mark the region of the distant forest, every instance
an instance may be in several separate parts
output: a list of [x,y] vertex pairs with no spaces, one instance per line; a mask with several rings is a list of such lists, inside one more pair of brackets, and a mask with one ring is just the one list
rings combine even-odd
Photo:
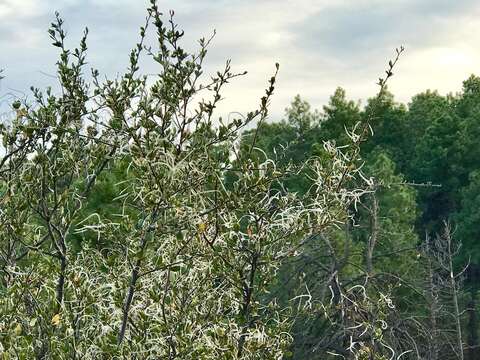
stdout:
[[[404,314],[397,321],[406,321],[415,314],[422,320],[427,331],[433,331],[430,347],[421,358],[434,359],[460,358],[452,342],[451,334],[456,332],[452,297],[441,294],[450,286],[444,282],[450,274],[444,272],[445,256],[437,253],[440,247],[434,240],[447,234],[452,238],[452,269],[458,276],[459,299],[463,339],[466,352],[465,358],[475,359],[479,352],[477,295],[480,284],[480,254],[479,250],[480,220],[480,156],[478,143],[480,127],[480,78],[474,75],[464,81],[461,93],[442,96],[436,91],[429,90],[414,96],[407,105],[395,102],[393,94],[386,92],[379,106],[376,98],[370,99],[364,107],[348,98],[344,89],[338,88],[321,111],[314,109],[298,95],[286,110],[284,119],[266,124],[243,134],[243,142],[247,145],[258,130],[256,145],[270,156],[278,158],[280,162],[300,164],[312,156],[323,156],[323,141],[332,140],[339,146],[348,146],[349,140],[345,132],[363,119],[368,119],[373,133],[360,147],[364,174],[372,178],[375,191],[366,197],[352,219],[337,232],[327,247],[315,245],[282,269],[277,291],[288,299],[303,287],[325,291],[318,279],[327,280],[332,268],[338,267],[339,272],[343,274],[341,282],[352,281],[352,272],[358,276],[354,268],[370,265],[373,277],[391,276],[390,285],[400,303],[397,310]],[[322,338],[326,349],[334,334],[327,331],[323,320],[301,319],[294,345],[296,359],[322,359],[325,355],[311,356],[321,348],[318,338]],[[284,182],[288,191],[304,193],[308,186],[305,175],[294,175]],[[376,241],[372,264],[365,263],[373,237]],[[326,253],[333,263],[324,264]],[[330,253],[329,246],[335,247],[335,256]],[[437,318],[432,327],[432,311]]]

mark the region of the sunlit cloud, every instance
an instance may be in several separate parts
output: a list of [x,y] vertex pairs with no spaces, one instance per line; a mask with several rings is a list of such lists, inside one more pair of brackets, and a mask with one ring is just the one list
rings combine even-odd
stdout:
[[[318,108],[325,104],[337,86],[343,86],[351,98],[364,100],[374,95],[376,88],[375,83],[397,46],[405,45],[406,51],[389,86],[399,101],[407,102],[411,96],[426,89],[439,89],[442,93],[460,90],[462,81],[472,73],[480,73],[480,46],[475,35],[480,24],[480,5],[477,1],[417,0],[396,0],[392,1],[368,0],[318,1],[309,0],[221,1],[166,0],[158,3],[163,11],[174,9],[177,20],[186,32],[186,46],[194,50],[197,39],[217,32],[206,65],[207,74],[216,71],[230,58],[235,71],[248,70],[248,75],[233,82],[224,93],[226,99],[219,108],[219,113],[224,116],[232,111],[247,112],[256,106],[277,61],[281,64],[277,90],[271,108],[272,119],[281,118],[285,107],[296,94],[300,94]],[[12,89],[24,91],[32,85],[43,87],[55,81],[45,74],[53,74],[57,52],[49,46],[50,42],[46,31],[56,9],[65,19],[71,46],[78,40],[85,25],[92,31],[89,37],[89,63],[110,77],[122,72],[128,64],[128,53],[138,38],[138,29],[144,20],[147,1],[129,0],[2,0],[0,4],[0,30],[3,34],[0,40],[0,68],[5,68],[7,77],[0,85],[1,93]],[[145,71],[155,73],[155,67],[149,64]]]

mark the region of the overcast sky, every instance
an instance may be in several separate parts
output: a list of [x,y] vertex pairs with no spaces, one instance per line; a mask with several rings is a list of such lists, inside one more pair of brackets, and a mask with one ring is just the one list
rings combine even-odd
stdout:
[[[349,98],[356,100],[370,98],[376,91],[375,81],[382,73],[395,48],[403,44],[407,48],[389,86],[398,101],[407,102],[411,96],[426,89],[437,89],[442,93],[459,91],[463,80],[473,73],[480,74],[480,45],[478,34],[480,27],[480,2],[475,0],[228,0],[171,0],[158,2],[162,11],[175,10],[177,21],[186,31],[186,46],[192,49],[197,38],[210,35],[215,28],[217,33],[207,59],[207,70],[211,72],[221,68],[226,59],[232,59],[233,69],[239,71],[248,70],[248,75],[233,82],[224,94],[226,98],[220,110],[222,114],[232,111],[244,112],[255,109],[277,61],[281,66],[278,85],[271,107],[272,119],[281,118],[285,108],[296,94],[300,94],[316,108],[321,108],[338,85],[344,87]],[[144,21],[146,0],[0,0],[0,68],[4,68],[6,77],[0,84],[0,97],[10,92],[17,94],[27,93],[30,86],[42,87],[55,84],[55,79],[47,75],[53,74],[57,53],[56,49],[50,46],[47,30],[56,9],[65,20],[71,45],[76,44],[85,25],[89,28],[89,64],[105,74],[114,75],[127,67],[129,50],[135,45],[139,27]],[[146,72],[156,72],[152,66]]]

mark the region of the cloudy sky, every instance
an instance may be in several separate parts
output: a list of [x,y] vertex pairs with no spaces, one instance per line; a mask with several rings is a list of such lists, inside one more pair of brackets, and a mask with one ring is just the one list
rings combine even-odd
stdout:
[[[271,108],[272,119],[281,117],[285,108],[296,94],[300,94],[316,108],[321,108],[338,85],[344,87],[349,97],[355,100],[364,99],[375,94],[375,81],[382,73],[395,48],[403,44],[406,49],[390,85],[398,101],[407,102],[411,96],[426,89],[437,89],[442,93],[459,91],[462,81],[472,73],[480,74],[480,43],[477,38],[480,27],[480,2],[475,0],[164,0],[158,4],[163,11],[175,10],[177,22],[186,30],[186,47],[193,49],[197,38],[210,35],[214,29],[218,32],[209,53],[206,70],[212,72],[221,68],[226,59],[232,59],[233,69],[239,71],[248,70],[248,75],[233,82],[224,94],[226,98],[220,110],[223,115],[231,111],[245,112],[255,108],[276,62],[281,64],[278,86]],[[31,85],[42,87],[55,84],[54,68],[57,52],[50,45],[47,30],[56,9],[65,20],[71,44],[76,45],[84,26],[89,27],[89,64],[110,76],[123,71],[127,65],[129,50],[135,45],[139,27],[144,21],[146,0],[0,0],[0,68],[4,68],[6,77],[0,84],[0,98],[5,104],[10,94],[24,96]],[[155,68],[149,65],[147,72],[155,73]]]

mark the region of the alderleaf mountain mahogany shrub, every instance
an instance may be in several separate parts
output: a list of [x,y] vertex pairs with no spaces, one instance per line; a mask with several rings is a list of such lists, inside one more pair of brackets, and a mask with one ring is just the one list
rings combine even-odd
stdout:
[[[300,165],[280,164],[255,147],[255,136],[246,152],[238,149],[242,130],[254,121],[260,124],[267,118],[269,102],[274,90],[278,66],[257,109],[228,123],[213,117],[224,86],[240,74],[231,72],[230,62],[210,79],[203,76],[202,67],[210,40],[200,39],[198,52],[190,53],[181,47],[183,32],[174,24],[172,11],[166,20],[152,0],[137,46],[131,52],[126,73],[112,80],[103,80],[97,70],[91,70],[91,81],[86,80],[87,29],[77,49],[66,48],[63,21],[58,14],[48,33],[60,53],[57,68],[61,91],[33,89],[34,101],[12,103],[17,117],[0,128],[4,151],[0,159],[0,351],[5,358],[99,359],[104,358],[173,359],[279,359],[289,355],[292,308],[279,306],[268,294],[269,285],[284,260],[301,252],[305,240],[345,222],[350,217],[348,209],[370,190],[371,180],[362,177],[359,146],[369,131],[368,124],[360,123],[347,135],[351,142],[342,149],[327,141],[321,153]],[[89,205],[101,184],[112,180],[113,202],[118,205],[113,215],[91,210]],[[283,187],[283,179],[299,173],[306,174],[310,186],[305,194],[289,193]],[[148,56],[158,67],[154,81],[141,73],[139,57]],[[151,47],[145,39],[151,27],[156,37]],[[358,350],[350,343],[352,353]]]

